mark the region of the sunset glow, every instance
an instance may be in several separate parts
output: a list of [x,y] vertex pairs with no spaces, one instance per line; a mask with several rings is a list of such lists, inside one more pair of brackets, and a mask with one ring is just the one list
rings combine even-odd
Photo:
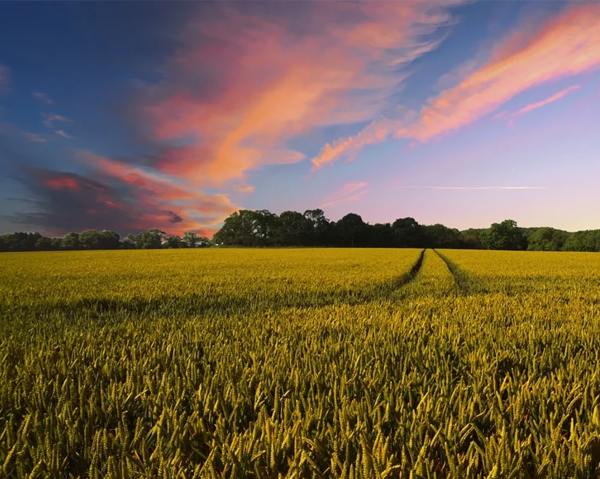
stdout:
[[[320,207],[334,220],[353,210],[369,222],[389,222],[408,215],[423,223],[443,223],[456,228],[481,227],[509,217],[526,226],[548,225],[569,230],[600,228],[595,206],[600,199],[596,178],[600,175],[600,27],[600,2],[455,2],[192,2],[172,8],[167,2],[148,4],[107,2],[90,9],[84,4],[3,3],[0,7],[0,18],[10,20],[0,31],[0,176],[2,232],[22,230],[59,234],[82,229],[114,229],[122,233],[158,228],[177,235],[190,230],[210,236],[228,215],[241,208],[300,211]],[[74,23],[90,25],[85,35]]]

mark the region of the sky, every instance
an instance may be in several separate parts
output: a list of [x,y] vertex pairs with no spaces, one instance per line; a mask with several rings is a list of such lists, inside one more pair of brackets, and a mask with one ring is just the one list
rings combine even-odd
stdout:
[[155,227],[174,235],[189,231],[211,236],[227,216],[239,209],[267,209],[276,213],[321,208],[332,221],[352,211],[371,224],[409,216],[424,224],[441,223],[454,228],[480,228],[511,217],[521,226],[550,226],[571,231],[600,228],[600,1],[395,1],[93,2],[0,2],[0,232],[37,231],[57,237],[71,231],[112,229],[123,235]]

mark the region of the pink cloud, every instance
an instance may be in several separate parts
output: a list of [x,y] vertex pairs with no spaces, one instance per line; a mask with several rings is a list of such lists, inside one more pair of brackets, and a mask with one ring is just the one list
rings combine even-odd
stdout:
[[[568,94],[581,88],[581,85],[575,85],[570,87],[566,88],[544,100],[538,102],[532,103],[522,108],[515,112],[508,114],[508,117],[512,119],[522,116],[532,111],[545,106],[549,104],[557,101],[563,98]],[[493,118],[501,118],[507,115],[497,115]]]
[[549,81],[577,74],[600,66],[600,30],[597,25],[600,18],[600,4],[594,3],[574,5],[547,23],[523,45],[517,50],[507,47],[514,44],[516,35],[508,38],[498,48],[499,52],[485,65],[467,77],[455,87],[445,91],[438,97],[432,100],[421,112],[420,121],[409,129],[409,135],[423,141],[447,132],[451,132],[492,112],[499,106],[524,91]]
[[[344,157],[357,155],[364,146],[379,143],[389,138],[406,138],[423,142],[455,131],[495,111],[498,107],[522,92],[547,82],[589,71],[600,66],[600,29],[598,25],[600,18],[600,2],[574,4],[533,32],[517,32],[501,42],[484,65],[470,73],[455,86],[444,91],[437,97],[430,100],[418,114],[409,114],[401,120],[375,121],[357,135],[326,145],[312,161],[315,169]],[[557,100],[573,90],[559,92],[559,97],[547,99],[545,104]],[[532,104],[524,114],[544,105]],[[497,115],[498,119],[507,114],[502,112]],[[531,28],[524,24],[523,29]]]
[[159,228],[175,234],[181,234],[186,231],[196,231],[212,235],[224,218],[234,211],[238,209],[225,194],[209,194],[166,175],[149,171],[86,151],[81,151],[76,154],[80,160],[95,171],[108,182],[116,182],[129,188],[136,200],[128,206],[133,220],[128,226],[133,229]]
[[326,197],[324,201],[319,207],[323,208],[334,206],[341,203],[354,202],[359,201],[368,191],[367,187],[369,183],[363,182],[351,183],[345,184],[342,188]]
[[[169,145],[158,165],[160,170],[197,186],[221,186],[231,181],[243,181],[247,172],[265,165],[296,163],[306,158],[302,153],[289,148],[287,144],[292,138],[325,126],[368,121],[379,114],[391,94],[396,91],[403,76],[398,74],[398,67],[437,47],[441,39],[423,40],[451,22],[451,17],[439,6],[421,2],[389,2],[373,3],[351,2],[320,2],[317,8],[310,4],[302,4],[306,21],[302,24],[303,32],[293,29],[293,17],[262,17],[222,7],[219,18],[193,20],[181,36],[184,45],[164,68],[165,81],[146,89],[141,115],[149,121],[149,135]],[[183,138],[186,146],[172,146]]]
[[63,189],[75,191],[79,191],[81,188],[79,183],[76,178],[67,176],[60,177],[48,178],[45,182],[46,185],[54,189]]

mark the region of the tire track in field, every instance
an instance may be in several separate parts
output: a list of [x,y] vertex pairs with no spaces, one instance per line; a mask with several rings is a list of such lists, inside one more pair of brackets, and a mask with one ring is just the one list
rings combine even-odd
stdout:
[[420,271],[424,261],[425,249],[423,249],[420,254],[417,260],[413,265],[410,270],[399,278],[397,285],[398,288],[402,287],[414,280]]
[[476,292],[480,289],[477,283],[467,274],[463,271],[453,262],[445,256],[438,251],[437,249],[432,250],[442,259],[453,276],[456,284],[459,290],[463,294],[468,294]]
[[365,302],[369,302],[376,301],[383,298],[388,298],[393,294],[412,282],[416,278],[422,267],[424,261],[425,249],[423,249],[415,262],[411,267],[409,271],[385,283],[374,284],[357,293],[363,300]]

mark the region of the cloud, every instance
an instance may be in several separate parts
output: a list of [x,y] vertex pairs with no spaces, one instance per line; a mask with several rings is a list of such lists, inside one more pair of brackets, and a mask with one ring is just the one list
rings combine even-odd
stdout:
[[[589,71],[600,66],[600,30],[597,25],[600,18],[600,2],[574,3],[532,33],[529,25],[523,25],[520,30],[504,39],[494,51],[489,60],[479,68],[470,73],[455,86],[444,91],[438,97],[430,99],[420,112],[407,113],[403,118],[391,120],[376,120],[358,134],[326,145],[312,161],[315,170],[344,157],[356,155],[367,145],[380,143],[391,138],[401,138],[425,141],[453,132],[493,112],[501,105],[523,92],[547,82]],[[530,110],[543,105],[532,105]]]
[[72,121],[67,118],[63,116],[58,114],[48,113],[43,113],[42,116],[44,125],[52,130],[55,126],[55,123],[69,123]]
[[339,190],[327,196],[324,201],[320,206],[320,208],[327,208],[341,203],[354,202],[359,201],[369,190],[367,189],[368,183],[366,182],[361,182],[357,183],[350,183],[346,184]]
[[179,223],[183,222],[183,218],[178,214],[172,211],[167,211],[167,213],[170,217],[170,222],[173,223]]
[[38,91],[33,91],[31,95],[42,103],[48,105],[50,105],[54,103],[53,99],[51,98],[46,94],[42,92]]
[[261,15],[251,9],[261,7],[255,3],[236,10],[230,7],[213,6],[216,13],[195,18],[184,31],[181,39],[183,46],[163,69],[165,80],[157,84],[145,86],[138,108],[140,118],[147,122],[147,136],[156,139],[164,152],[157,166],[161,171],[199,186],[220,186],[232,181],[243,181],[247,172],[265,165],[297,163],[306,155],[287,146],[291,139],[328,126],[366,122],[379,115],[406,75],[399,70],[416,58],[436,48],[443,37],[438,31],[452,23],[451,15],[437,5],[421,2],[321,2],[317,4],[300,2],[292,6],[279,7],[269,4],[269,14]]
[[408,130],[409,136],[423,141],[447,132],[454,131],[492,112],[499,106],[526,90],[550,81],[584,72],[600,66],[600,30],[597,25],[600,18],[600,2],[571,5],[558,16],[549,21],[516,50],[512,47],[520,37],[518,32],[500,44],[491,60],[466,78],[455,87],[445,91],[422,109],[419,122]]
[[359,154],[365,146],[382,143],[388,139],[395,123],[391,120],[378,120],[370,124],[356,135],[328,143],[322,148],[318,156],[311,160],[313,165],[312,171],[320,170],[324,166],[332,163],[344,156],[350,160],[354,160]]
[[549,97],[544,100],[530,104],[512,113],[501,112],[500,114],[494,116],[493,119],[504,118],[509,118],[509,124],[513,124],[514,120],[515,119],[537,109],[559,100],[566,96],[568,94],[581,88],[581,85],[575,85],[562,90],[555,94]]
[[59,129],[60,130],[56,130],[53,132],[57,135],[67,139],[73,139],[75,138],[68,134],[63,130]]
[[251,185],[243,184],[239,184],[234,186],[234,188],[237,192],[247,194],[256,192],[255,191],[255,187]]
[[28,132],[21,132],[21,135],[26,138],[29,142],[34,143],[45,143],[49,140],[48,139],[42,135],[36,133]]
[[545,187],[535,186],[475,186],[477,187],[469,186],[399,186],[395,188],[404,189],[422,189],[445,190],[473,191],[492,190],[534,190],[545,189]]
[[[124,234],[155,228],[161,229],[173,234],[181,234],[185,231],[193,231],[210,236],[217,230],[216,226],[224,216],[237,208],[224,196],[190,192],[180,193],[178,201],[166,201],[152,194],[150,185],[145,188],[138,188],[135,183],[111,174],[103,174],[100,167],[93,178],[75,173],[57,171],[41,168],[24,167],[16,178],[31,192],[25,201],[33,211],[23,212],[7,218],[10,222],[36,228],[47,234],[62,235],[70,231],[82,231],[88,229],[112,229]],[[12,201],[24,201],[19,198]]]
[[168,175],[128,164],[87,151],[79,151],[76,156],[87,168],[91,168],[97,176],[127,192],[129,199],[127,207],[131,213],[132,221],[129,226],[134,229],[145,229],[157,227],[173,233],[181,234],[185,231],[200,231],[206,234],[212,234],[220,223],[231,213],[239,208],[230,201],[227,195],[217,193],[211,194],[202,191]]

